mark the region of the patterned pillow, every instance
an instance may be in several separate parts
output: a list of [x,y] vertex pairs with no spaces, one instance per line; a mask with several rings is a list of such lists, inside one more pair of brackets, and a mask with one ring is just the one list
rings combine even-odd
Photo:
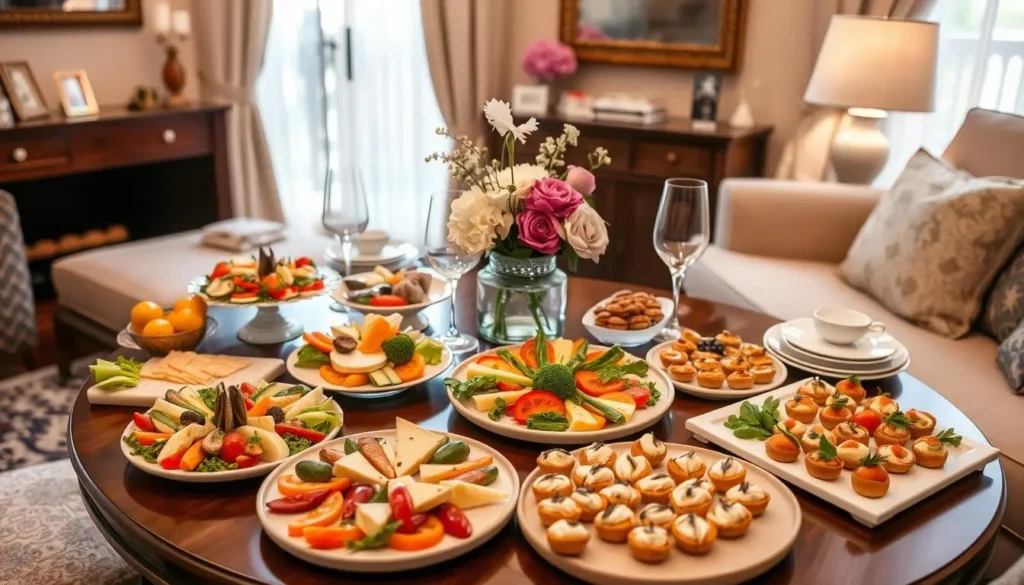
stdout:
[[998,362],[1010,386],[1011,391],[1019,394],[1024,393],[1024,323],[1020,324],[1001,344],[998,349]]
[[958,338],[967,333],[979,311],[983,295],[999,270],[1017,247],[1024,232],[1024,182],[998,177],[977,178],[953,168],[920,149],[910,160],[890,191],[881,200],[860,230],[841,268],[841,274],[851,285],[870,294],[891,311],[923,327],[950,338]]
[[1024,318],[1024,249],[1020,249],[1016,256],[1000,275],[989,294],[984,306],[982,319],[980,324],[983,330],[1001,342],[1007,339],[1014,331]]

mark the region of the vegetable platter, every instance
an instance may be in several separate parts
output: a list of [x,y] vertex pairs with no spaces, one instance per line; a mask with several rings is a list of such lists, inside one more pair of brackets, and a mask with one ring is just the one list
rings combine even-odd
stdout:
[[258,257],[240,256],[216,264],[210,274],[193,281],[194,292],[198,293],[212,305],[275,305],[326,293],[327,274],[320,271],[313,260],[308,257],[275,259],[273,251],[266,252],[261,248]]

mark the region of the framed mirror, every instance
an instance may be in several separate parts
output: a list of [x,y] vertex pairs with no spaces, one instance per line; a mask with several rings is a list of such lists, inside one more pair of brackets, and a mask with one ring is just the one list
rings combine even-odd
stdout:
[[141,0],[0,0],[0,27],[29,27],[111,25],[141,26],[142,22]]
[[560,39],[573,47],[579,60],[590,62],[734,71],[738,68],[742,51],[748,0],[561,0],[562,10]]

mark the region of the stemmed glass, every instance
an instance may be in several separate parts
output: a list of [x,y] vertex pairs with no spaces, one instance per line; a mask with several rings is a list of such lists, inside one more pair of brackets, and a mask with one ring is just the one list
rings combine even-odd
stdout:
[[448,332],[438,340],[448,346],[453,353],[465,353],[476,350],[479,346],[479,342],[476,338],[460,333],[456,326],[456,295],[459,279],[478,265],[481,254],[469,254],[448,241],[448,221],[451,214],[452,204],[462,193],[458,191],[440,191],[432,194],[430,202],[424,240],[425,257],[428,264],[437,272],[449,281],[452,288],[450,323]]
[[[329,168],[326,174],[323,199],[322,222],[324,228],[335,236],[341,244],[344,262],[345,276],[351,275],[351,252],[354,239],[366,229],[369,219],[366,197],[361,175],[359,168],[355,166],[344,166],[339,169],[337,190],[334,186],[334,171]],[[342,304],[336,302],[331,304],[330,309],[340,312],[348,311]]]
[[672,279],[674,307],[672,319],[656,338],[660,341],[677,340],[681,334],[679,319],[680,298],[687,269],[698,260],[709,244],[710,237],[708,191],[707,183],[703,180],[682,178],[673,178],[665,181],[664,187],[653,232],[653,243],[656,252],[669,269]]

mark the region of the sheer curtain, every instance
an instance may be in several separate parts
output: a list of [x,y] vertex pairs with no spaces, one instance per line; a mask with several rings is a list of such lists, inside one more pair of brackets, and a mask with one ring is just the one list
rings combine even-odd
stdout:
[[936,80],[936,112],[923,114],[893,113],[887,121],[885,131],[890,140],[891,152],[888,164],[876,180],[875,185],[889,186],[902,170],[910,156],[921,146],[936,154],[941,154],[961,124],[968,110],[977,106],[985,108],[1024,114],[1024,93],[1022,73],[1024,66],[1024,0],[939,0],[929,19],[940,23],[940,38]]

